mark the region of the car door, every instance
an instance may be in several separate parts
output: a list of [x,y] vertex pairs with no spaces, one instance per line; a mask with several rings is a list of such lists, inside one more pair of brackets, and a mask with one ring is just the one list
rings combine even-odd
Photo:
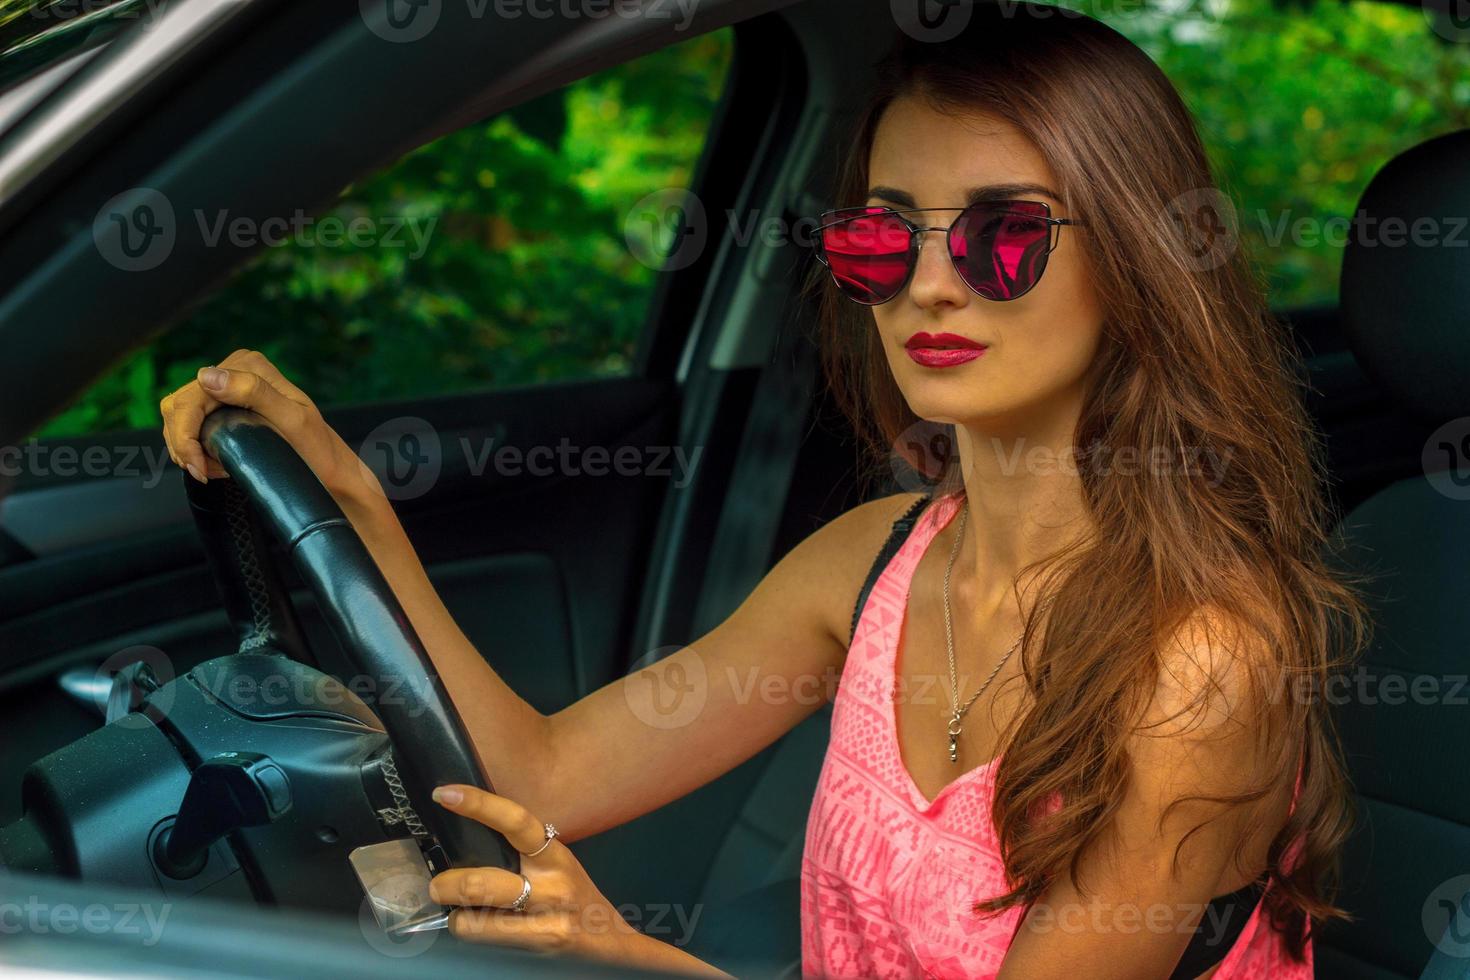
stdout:
[[[7,343],[42,352],[53,342],[80,349],[105,328],[98,306],[83,325],[66,302],[161,272],[203,294],[142,346],[111,354],[100,378],[0,453],[0,708],[7,720],[0,760],[0,824],[18,816],[21,769],[101,723],[90,697],[98,679],[139,656],[161,657],[175,673],[234,648],[182,496],[184,475],[168,462],[155,417],[158,397],[237,347],[264,350],[323,405],[328,421],[377,473],[451,612],[496,670],[539,710],[554,711],[621,674],[635,659],[646,573],[670,497],[714,482],[735,452],[749,384],[718,388],[718,425],[690,424],[688,407],[709,397],[681,360],[714,264],[714,248],[686,241],[689,200],[713,209],[733,202],[755,165],[781,75],[739,67],[755,55],[742,37],[760,26],[697,31],[636,57],[606,53],[597,73],[579,49],[542,65],[541,93],[504,111],[469,119],[340,188],[324,208],[286,213],[277,225],[228,207],[232,174],[190,154],[198,121],[226,111],[228,96],[296,84],[292,103],[308,112],[314,90],[291,73],[310,57],[310,30],[284,20],[239,28],[233,74],[196,58],[196,86],[167,96],[189,104],[175,117],[153,102],[148,125],[178,127],[152,164],[218,192],[225,208],[186,208],[185,195],[140,184],[101,201],[88,163],[79,177],[36,192],[26,218],[12,196],[3,249],[12,255],[68,226],[49,217],[68,210],[135,232],[172,206],[179,240],[197,234],[206,256],[230,248],[254,257],[202,290],[212,272],[180,248],[144,269],[123,235],[111,253],[102,240],[66,284],[23,315],[26,270],[9,267]],[[306,626],[326,667],[344,666],[301,589],[294,591]],[[679,546],[697,548],[713,498],[686,513]],[[119,129],[91,160],[127,158],[138,132]],[[385,129],[411,130],[415,101],[383,107]],[[247,121],[259,138],[291,128],[262,108]],[[284,185],[321,183],[335,170],[272,175]],[[26,373],[67,370],[52,348]],[[268,39],[287,32],[296,48],[282,52]],[[346,28],[334,21],[314,26],[318,38]],[[49,302],[55,332],[37,330]],[[385,49],[363,47],[362,67]]]

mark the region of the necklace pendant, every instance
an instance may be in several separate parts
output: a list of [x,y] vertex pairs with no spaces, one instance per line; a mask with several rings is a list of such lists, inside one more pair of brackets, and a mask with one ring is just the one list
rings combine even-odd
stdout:
[[949,758],[952,763],[958,762],[958,737],[961,731],[960,720],[959,716],[955,715],[951,720],[947,730],[949,742]]

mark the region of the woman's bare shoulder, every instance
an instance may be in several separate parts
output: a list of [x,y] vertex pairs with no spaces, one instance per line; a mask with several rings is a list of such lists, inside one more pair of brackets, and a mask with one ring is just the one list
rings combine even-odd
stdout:
[[925,495],[919,492],[903,492],[880,497],[855,506],[829,522],[813,534],[812,538],[823,537],[822,547],[829,549],[829,557],[860,559],[864,573],[890,532],[894,522]]
[[880,497],[852,507],[813,532],[792,550],[780,564],[787,565],[793,581],[798,581],[806,596],[820,611],[823,623],[834,639],[846,647],[852,611],[867,574],[888,536],[895,521],[924,495],[917,492],[906,492]]

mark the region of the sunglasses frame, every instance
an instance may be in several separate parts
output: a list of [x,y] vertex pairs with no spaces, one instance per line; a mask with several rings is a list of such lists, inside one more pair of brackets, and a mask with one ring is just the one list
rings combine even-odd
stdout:
[[[953,230],[970,211],[1016,215],[1042,221],[1050,225],[1048,246],[1044,254],[1048,256],[1059,245],[1061,225],[1086,226],[1080,219],[1052,217],[1047,202],[1014,199],[979,201],[962,208],[925,208],[893,209],[876,206],[861,206],[829,209],[821,212],[812,248],[818,261],[832,273],[835,284],[836,276],[825,253],[823,232],[827,229],[858,218],[894,215],[909,229],[909,260],[906,278],[892,295],[876,303],[865,303],[849,295],[838,286],[838,291],[847,299],[861,306],[878,306],[892,301],[908,287],[917,266],[925,235],[932,231],[945,231],[946,249],[956,274],[972,293],[991,302],[1009,302],[1024,296],[1040,282],[1046,267],[1026,289],[1004,299],[997,299],[983,295],[970,284],[961,270],[960,261],[949,247]],[[958,212],[949,226],[921,226],[908,219],[905,215],[930,211],[953,211]],[[1015,209],[1016,204],[1043,210],[1042,215]],[[828,220],[839,213],[846,216],[835,220]]]

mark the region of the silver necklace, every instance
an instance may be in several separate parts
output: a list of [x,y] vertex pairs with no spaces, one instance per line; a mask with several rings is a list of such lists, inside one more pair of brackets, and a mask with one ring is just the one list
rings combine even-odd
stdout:
[[944,576],[943,591],[946,637],[950,678],[952,713],[947,727],[949,759],[953,763],[958,762],[958,739],[962,730],[962,720],[965,714],[975,702],[988,688],[1004,665],[1019,646],[1025,629],[991,671],[976,693],[962,707],[959,703],[957,672],[953,635],[949,586],[952,569],[961,543],[968,512],[968,501],[966,498]]

